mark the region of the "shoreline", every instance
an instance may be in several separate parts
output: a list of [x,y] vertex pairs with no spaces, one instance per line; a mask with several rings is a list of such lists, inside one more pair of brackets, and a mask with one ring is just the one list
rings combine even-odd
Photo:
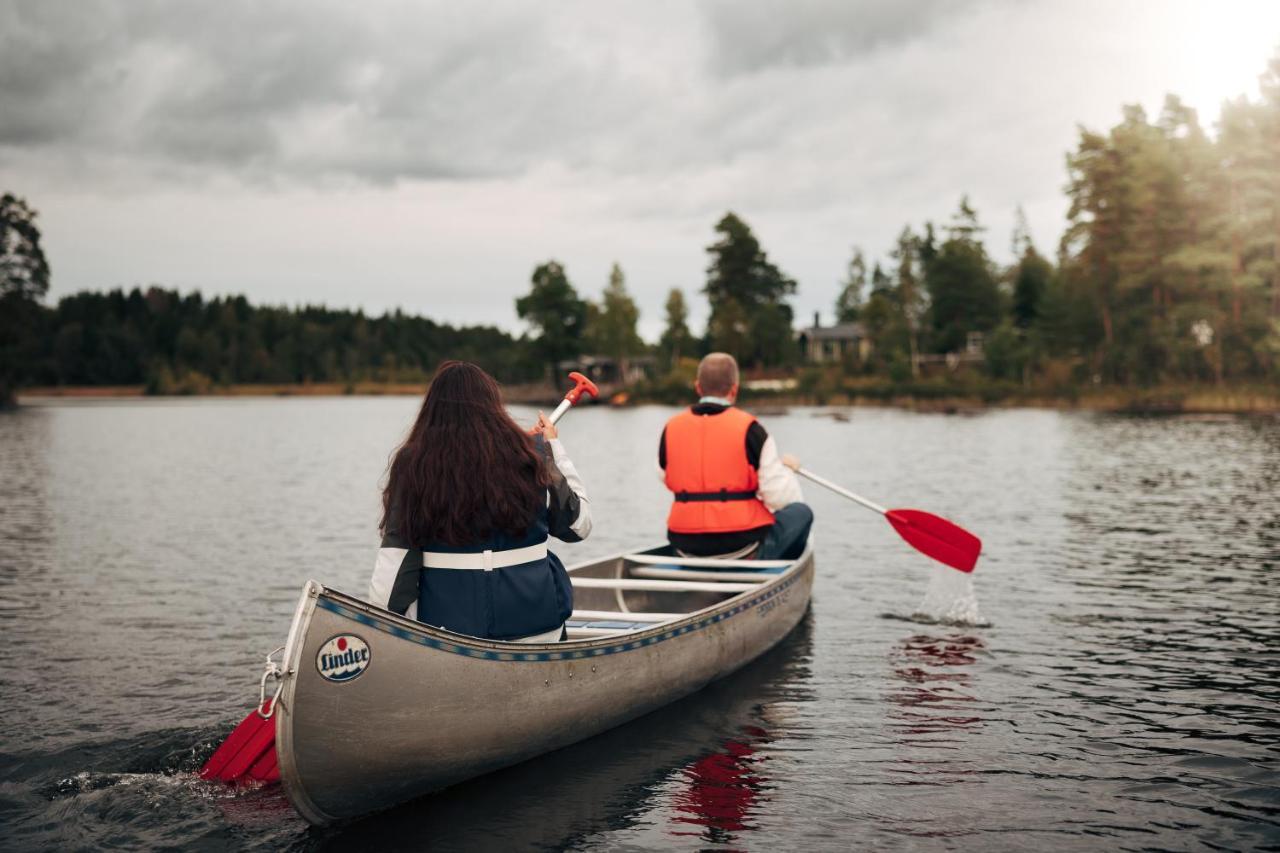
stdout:
[[[744,395],[743,407],[764,412],[794,406],[809,406],[832,409],[847,408],[893,408],[924,413],[966,414],[991,410],[1024,408],[1140,414],[1241,414],[1280,415],[1280,389],[1196,387],[1172,387],[1143,389],[1108,388],[1070,394],[1014,394],[994,400],[971,394],[925,396],[908,394],[870,395],[844,393],[819,395],[789,393]],[[321,383],[223,386],[198,394],[146,394],[144,386],[71,386],[22,389],[16,396],[19,405],[56,400],[92,402],[113,400],[235,397],[420,396],[426,388],[422,383]],[[518,405],[553,405],[560,397],[547,385],[504,387],[506,401]],[[666,404],[660,400],[639,397],[626,405]]]

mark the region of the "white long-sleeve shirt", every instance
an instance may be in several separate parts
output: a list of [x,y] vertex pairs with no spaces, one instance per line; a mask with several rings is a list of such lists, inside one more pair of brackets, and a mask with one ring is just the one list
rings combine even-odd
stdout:
[[774,512],[789,504],[803,501],[803,496],[796,473],[783,464],[773,436],[768,436],[761,449],[758,471],[758,497],[770,511]]

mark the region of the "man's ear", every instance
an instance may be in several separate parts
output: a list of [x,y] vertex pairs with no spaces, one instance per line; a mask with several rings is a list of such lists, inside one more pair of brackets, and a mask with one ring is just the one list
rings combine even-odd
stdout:
[[694,384],[695,393],[700,397],[704,396],[701,386],[699,381],[695,380],[695,386]]
[[739,384],[735,383],[730,389],[728,394],[725,397],[731,401],[735,401],[738,395],[739,391]]

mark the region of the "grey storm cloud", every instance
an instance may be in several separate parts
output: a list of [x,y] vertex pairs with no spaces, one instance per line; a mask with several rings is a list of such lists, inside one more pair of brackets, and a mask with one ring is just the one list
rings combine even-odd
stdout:
[[662,4],[632,8],[612,25],[589,6],[532,4],[289,3],[24,0],[0,4],[0,164],[23,155],[55,159],[87,169],[99,160],[173,174],[229,173],[250,180],[345,178],[381,184],[402,179],[468,179],[513,176],[547,164],[619,174],[697,167],[747,154],[787,131],[786,105],[752,104],[749,94],[724,81],[735,76],[835,63],[920,35],[960,6],[927,0],[851,4],[840,2]]
[[910,2],[829,2],[825,0],[793,0],[784,4],[759,0],[713,0],[702,5],[713,37],[712,70],[726,76],[746,74],[779,67],[809,67],[841,63],[869,52],[924,37],[951,18],[975,6],[949,0],[914,0]]

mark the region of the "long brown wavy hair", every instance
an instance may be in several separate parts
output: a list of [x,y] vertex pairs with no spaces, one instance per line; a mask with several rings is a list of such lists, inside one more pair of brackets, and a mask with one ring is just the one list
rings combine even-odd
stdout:
[[474,363],[446,360],[437,368],[413,427],[392,460],[383,497],[382,533],[391,528],[416,548],[434,541],[457,547],[472,544],[500,531],[516,536],[525,531],[543,502],[550,479],[531,437],[516,424],[503,407],[498,383]]

